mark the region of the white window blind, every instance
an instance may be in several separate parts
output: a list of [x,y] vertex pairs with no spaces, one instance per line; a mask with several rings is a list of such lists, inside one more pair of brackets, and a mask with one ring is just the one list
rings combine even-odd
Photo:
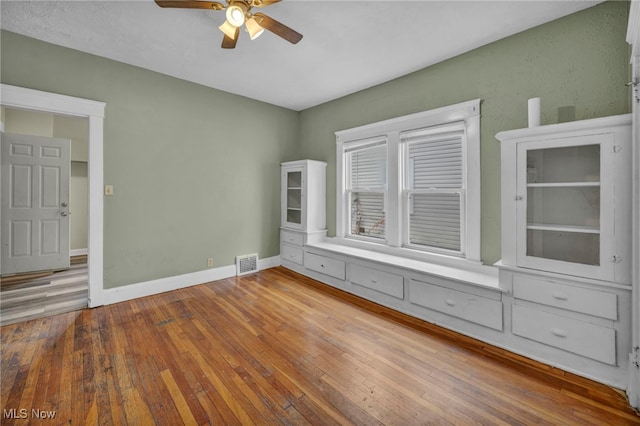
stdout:
[[463,252],[464,196],[464,123],[453,124],[409,131],[401,133],[401,140],[405,145],[406,158],[405,193],[406,207],[408,217],[405,240],[407,245],[425,246],[458,252]]
[[376,238],[385,238],[385,202],[387,147],[385,138],[376,138],[371,140],[355,142],[345,149],[349,173],[348,193],[350,205],[350,234]]

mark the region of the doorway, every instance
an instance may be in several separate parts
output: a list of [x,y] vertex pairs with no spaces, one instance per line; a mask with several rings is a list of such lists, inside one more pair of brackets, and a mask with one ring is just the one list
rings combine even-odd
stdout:
[[[103,181],[103,125],[105,104],[101,102],[62,95],[14,86],[0,84],[0,106],[13,109],[52,114],[65,117],[77,117],[86,119],[88,123],[88,209],[87,244],[88,306],[93,307],[104,305],[103,284],[103,197],[102,193]],[[4,128],[4,122],[0,126]]]
[[47,113],[7,108],[2,108],[1,113],[4,130],[2,135],[2,254],[0,287],[1,301],[0,325],[86,308],[88,304],[87,246],[88,180],[88,119],[84,117],[69,117]]

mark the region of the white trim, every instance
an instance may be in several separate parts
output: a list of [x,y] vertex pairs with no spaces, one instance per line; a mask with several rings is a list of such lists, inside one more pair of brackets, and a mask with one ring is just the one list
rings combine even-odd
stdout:
[[479,115],[480,107],[480,99],[476,99],[469,101],[394,118],[345,130],[335,132],[336,138],[339,142],[351,141],[376,136],[380,136],[388,133],[404,131],[440,124],[460,121],[464,121],[470,117]]
[[261,270],[273,268],[281,265],[281,260],[279,254],[278,256],[274,256],[269,258],[263,259],[259,259],[258,262],[258,269]]
[[[162,293],[206,283],[234,277],[236,276],[236,265],[228,265],[222,267],[153,280],[104,290],[104,304],[108,305]],[[258,266],[259,270],[275,267],[281,264],[279,255],[265,259],[259,259]]]
[[89,118],[89,216],[88,247],[90,255],[88,259],[89,281],[89,308],[104,305],[103,288],[103,198],[102,193],[103,179],[103,126],[105,103],[3,84],[0,84],[0,104],[5,107],[38,111]]
[[640,56],[640,0],[631,0],[630,8],[629,13],[629,18],[627,31],[626,40],[632,47],[632,57]]
[[[466,121],[466,141],[465,145],[466,157],[465,172],[466,180],[465,185],[466,189],[465,198],[465,256],[467,260],[474,262],[481,262],[481,197],[480,132],[480,115],[469,117]],[[469,214],[469,212],[478,212],[474,214]]]
[[357,249],[364,250],[372,254],[377,253],[383,255],[395,256],[435,265],[449,266],[462,269],[473,270],[479,268],[487,268],[492,266],[483,264],[482,262],[477,262],[449,254],[445,254],[438,252],[430,252],[413,249],[409,247],[393,247],[375,242],[358,239],[348,238],[328,237],[321,241],[329,243],[335,246],[342,246]]
[[338,141],[336,145],[336,213],[336,237],[343,238],[346,236],[348,225],[345,221],[347,220],[344,214],[343,215],[345,195],[344,191],[346,183],[346,175],[344,157],[344,141]]
[[539,139],[539,136],[551,135],[555,136],[562,132],[562,137],[569,137],[581,134],[587,134],[594,129],[604,129],[628,125],[630,124],[632,119],[631,114],[622,114],[618,115],[596,118],[541,126],[530,128],[525,128],[502,131],[496,134],[496,138],[500,141],[507,140],[517,140],[517,142],[527,141],[531,139]]
[[[630,87],[632,100],[632,154],[633,158],[632,175],[632,245],[632,295],[631,299],[632,311],[632,332],[631,347],[640,347],[640,104],[637,99],[640,95],[640,87]],[[638,82],[640,78],[640,0],[632,0],[630,7],[627,40],[632,46],[632,55],[630,59],[632,66],[632,81]],[[631,353],[629,359],[629,382],[627,393],[630,404],[640,410],[640,367],[635,364]],[[640,358],[640,353],[635,354]]]
[[1,104],[5,107],[23,109],[31,109],[38,108],[38,111],[42,111],[57,114],[88,117],[93,116],[104,118],[104,109],[106,104],[102,102],[73,97],[20,87],[2,84],[1,89],[2,97]]
[[71,249],[70,252],[70,256],[75,256],[88,255],[88,248],[83,248],[81,249]]

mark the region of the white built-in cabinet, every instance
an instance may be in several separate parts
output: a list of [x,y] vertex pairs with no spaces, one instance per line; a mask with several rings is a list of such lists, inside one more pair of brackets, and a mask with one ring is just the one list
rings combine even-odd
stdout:
[[631,217],[631,121],[630,114],[502,132],[496,136],[501,141],[502,165],[502,263],[509,266],[533,269],[627,285],[630,285],[631,241],[630,233]]
[[325,208],[326,186],[326,162],[311,160],[296,161],[281,163],[281,259],[283,264],[292,263],[303,265],[303,244],[321,239],[326,235],[326,215]]
[[492,267],[445,257],[434,261],[390,252],[373,244],[368,248],[344,238],[327,238],[324,229],[325,196],[323,163],[305,161],[282,164],[282,202],[281,257],[282,265],[331,286],[396,310],[559,368],[623,389],[628,387],[631,344],[631,171],[630,114],[502,132],[496,135],[501,142],[502,182],[502,260]]
[[500,269],[500,285],[510,295],[504,298],[510,308],[510,331],[514,337],[511,344],[520,351],[549,363],[609,382],[624,381],[630,347],[631,236],[631,116],[627,114],[502,132],[495,136],[501,141],[502,217],[502,258],[498,265]]

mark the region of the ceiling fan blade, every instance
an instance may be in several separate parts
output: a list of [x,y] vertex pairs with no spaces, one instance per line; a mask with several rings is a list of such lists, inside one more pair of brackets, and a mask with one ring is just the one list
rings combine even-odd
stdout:
[[293,44],[298,43],[303,37],[301,34],[281,23],[261,13],[257,13],[253,15],[257,21],[260,26],[269,31],[283,38]]
[[202,9],[221,10],[227,7],[221,3],[213,1],[186,0],[155,0],[156,4],[161,7],[166,8],[183,8]]
[[235,36],[232,38],[226,35],[227,34],[224,35],[221,47],[225,49],[234,49],[236,45],[239,35],[240,29],[236,28],[235,32]]
[[259,7],[257,8],[264,7],[269,6],[269,5],[280,2],[282,0],[252,0],[251,2],[251,6],[254,7]]

